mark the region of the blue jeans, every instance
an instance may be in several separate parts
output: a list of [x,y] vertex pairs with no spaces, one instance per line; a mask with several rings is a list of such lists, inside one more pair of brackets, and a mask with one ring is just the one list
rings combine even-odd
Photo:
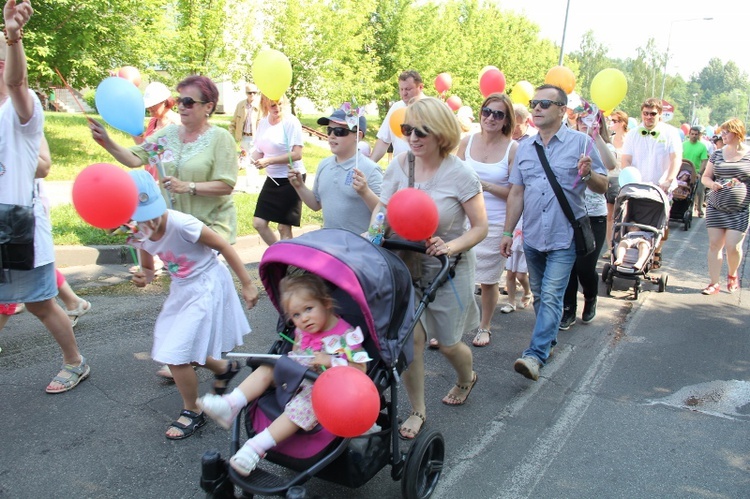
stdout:
[[534,307],[536,320],[529,348],[523,352],[523,356],[534,356],[544,365],[548,357],[550,348],[556,340],[558,330],[562,315],[564,293],[566,289],[573,266],[576,260],[575,243],[571,243],[567,249],[544,252],[539,251],[524,244],[524,249],[529,275],[531,289],[534,296]]

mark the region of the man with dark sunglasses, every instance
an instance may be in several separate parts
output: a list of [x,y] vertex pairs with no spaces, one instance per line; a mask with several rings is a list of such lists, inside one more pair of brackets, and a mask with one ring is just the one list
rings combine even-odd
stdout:
[[253,146],[254,137],[260,117],[259,105],[260,99],[259,91],[256,85],[249,83],[245,86],[246,98],[239,102],[236,107],[232,120],[228,126],[228,130],[234,137],[236,142],[240,145],[241,149],[245,151],[249,154]]
[[530,102],[532,118],[539,134],[519,143],[509,180],[512,185],[508,196],[505,226],[500,248],[502,255],[510,257],[513,232],[522,212],[524,216],[523,229],[524,249],[534,301],[536,320],[529,346],[514,364],[515,371],[534,381],[538,379],[540,369],[545,363],[555,342],[563,310],[563,298],[571,271],[576,259],[576,248],[571,224],[563,211],[542,164],[541,158],[545,157],[571,208],[575,219],[586,216],[584,195],[586,188],[603,195],[607,187],[606,169],[596,148],[589,148],[590,138],[585,134],[564,126],[563,119],[566,113],[567,95],[561,88],[551,85],[542,85],[536,89],[535,97]]
[[392,105],[387,114],[377,134],[377,140],[370,157],[374,162],[378,162],[385,154],[388,150],[389,146],[393,145],[393,155],[395,156],[403,152],[407,152],[409,148],[407,141],[399,137],[394,134],[390,125],[390,120],[393,113],[397,110],[406,107],[412,99],[418,99],[424,96],[423,92],[424,84],[422,78],[418,72],[414,70],[409,70],[401,73],[398,80],[400,100]]
[[650,182],[658,186],[667,193],[673,190],[677,185],[675,180],[682,161],[682,141],[676,128],[662,122],[662,101],[656,98],[649,98],[641,106],[642,122],[639,126],[629,131],[625,138],[623,148],[622,167],[635,166],[641,173],[642,182]]
[[357,142],[364,137],[367,125],[365,117],[348,116],[344,110],[338,109],[329,117],[321,117],[317,123],[326,127],[329,145],[333,155],[319,162],[312,191],[305,185],[299,172],[290,171],[288,175],[291,183],[304,203],[311,209],[315,211],[323,210],[323,227],[328,228],[340,228],[347,229],[359,234],[367,232],[372,211],[378,203],[383,176],[379,166],[359,151]]

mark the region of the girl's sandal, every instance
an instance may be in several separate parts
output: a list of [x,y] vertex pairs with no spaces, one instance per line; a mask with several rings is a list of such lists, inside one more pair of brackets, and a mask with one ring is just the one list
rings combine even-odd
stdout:
[[222,374],[214,376],[213,389],[214,393],[218,395],[223,395],[226,391],[229,383],[239,372],[241,368],[239,361],[234,360],[228,362],[226,371]]
[[180,416],[189,420],[189,424],[185,424],[179,421],[179,418],[171,423],[167,431],[172,428],[175,428],[181,431],[181,434],[175,435],[165,434],[166,438],[172,440],[181,440],[192,436],[196,431],[207,423],[205,416],[203,413],[198,414],[192,411],[184,409],[186,410],[181,411]]
[[[399,430],[399,437],[404,440],[413,440],[418,435],[426,421],[426,417],[422,414],[416,411],[412,411],[407,418],[402,424]],[[413,417],[414,417],[421,421],[416,429],[412,427],[406,426],[406,423]]]
[[483,347],[487,346],[490,342],[492,333],[489,329],[479,328],[472,342],[475,347]]
[[[87,378],[90,374],[90,367],[87,365],[85,357],[81,356],[81,361],[79,365],[75,366],[68,364],[63,365],[61,371],[52,380],[45,390],[47,394],[56,394],[69,391],[76,387],[79,383]],[[53,386],[53,383],[57,383],[59,386]]]
[[91,303],[85,300],[81,299],[78,304],[76,308],[72,310],[66,310],[66,314],[70,318],[72,327],[76,326],[79,319],[91,310]]

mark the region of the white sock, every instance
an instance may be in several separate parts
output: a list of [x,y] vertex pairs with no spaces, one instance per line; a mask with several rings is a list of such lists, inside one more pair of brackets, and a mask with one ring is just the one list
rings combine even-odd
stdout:
[[242,408],[246,406],[248,402],[247,398],[243,392],[239,388],[235,388],[231,393],[225,396],[226,399],[232,409],[232,412],[235,414],[239,413]]
[[276,446],[276,442],[272,436],[267,428],[255,436],[250,440],[246,443],[249,445],[261,456],[268,450],[275,446]]

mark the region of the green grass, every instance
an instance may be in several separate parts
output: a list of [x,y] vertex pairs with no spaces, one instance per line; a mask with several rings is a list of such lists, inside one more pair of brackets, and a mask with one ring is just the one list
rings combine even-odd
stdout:
[[[45,134],[49,143],[52,156],[52,167],[47,180],[54,181],[72,181],[86,166],[96,163],[108,163],[117,164],[115,160],[101,147],[92,140],[85,117],[79,114],[56,113],[48,112],[45,118]],[[125,241],[123,236],[108,236],[103,230],[95,228],[85,223],[78,215],[71,204],[54,207],[51,211],[54,245],[98,245],[121,244]],[[257,199],[255,194],[238,193],[234,195],[238,216],[238,237],[257,233],[251,225]],[[330,155],[330,149],[307,142],[303,152],[303,160],[308,173],[314,174],[320,161]],[[322,225],[322,212],[313,212],[303,205],[302,218],[302,225]],[[117,143],[128,146],[133,143],[131,137],[108,126],[108,132]],[[210,120],[213,124],[226,128],[231,119],[231,115],[216,115]],[[102,120],[98,115],[91,115],[93,119]]]

